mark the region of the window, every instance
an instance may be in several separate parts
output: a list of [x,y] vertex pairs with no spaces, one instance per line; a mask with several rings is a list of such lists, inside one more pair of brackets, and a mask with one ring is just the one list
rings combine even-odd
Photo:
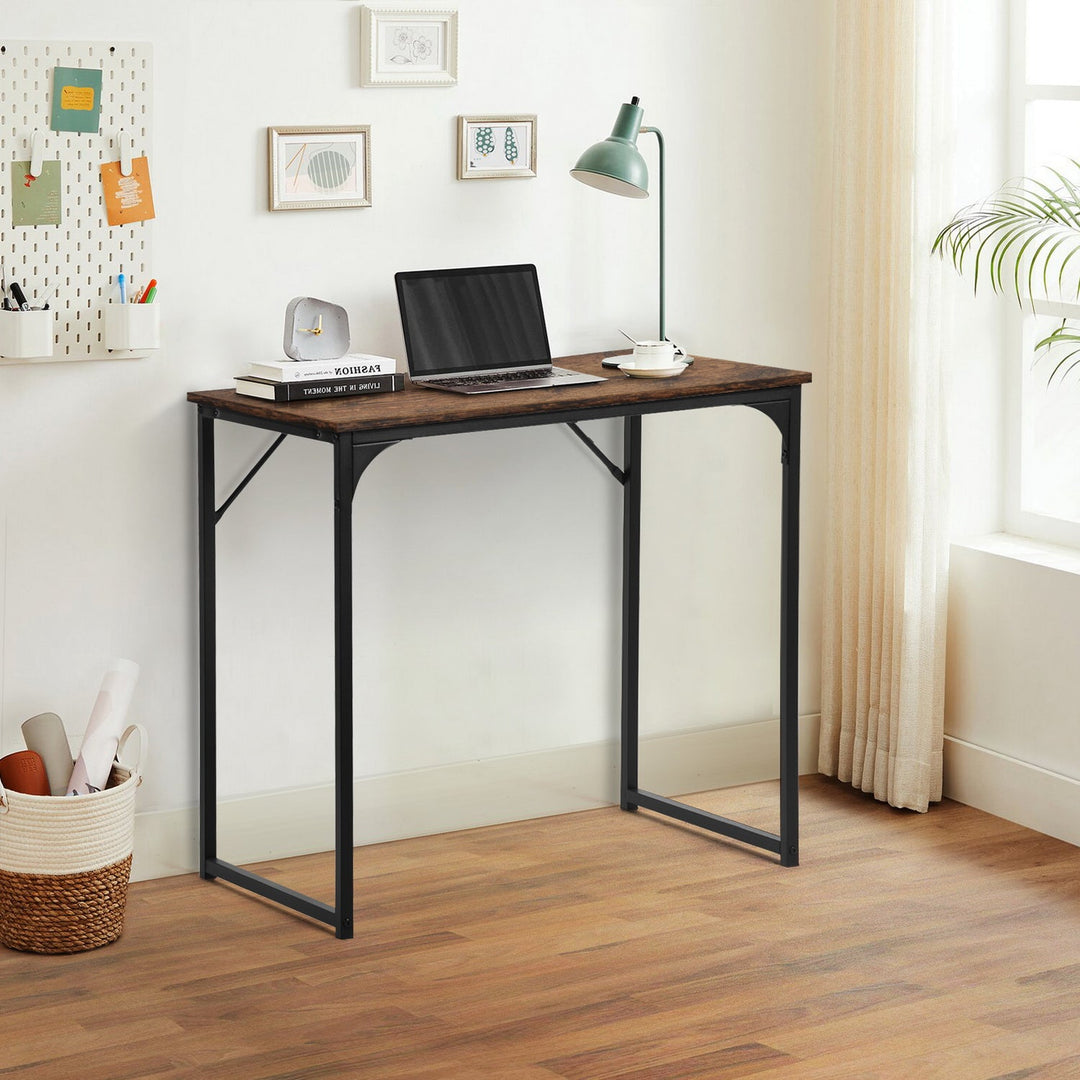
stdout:
[[[1007,531],[1055,542],[1080,546],[1080,366],[1063,380],[1059,376],[1049,382],[1053,364],[1047,357],[1036,358],[1034,344],[1066,315],[1080,316],[1080,306],[1056,303],[1035,305],[1041,315],[1018,318],[1013,351],[1019,354],[1019,363],[1008,363],[1012,409],[1010,464],[1005,501]],[[1011,155],[1013,175],[1044,175],[1045,166],[1063,168],[1070,159],[1080,160],[1080,33],[1080,4],[1075,0],[1014,0],[1012,7],[1013,26]]]

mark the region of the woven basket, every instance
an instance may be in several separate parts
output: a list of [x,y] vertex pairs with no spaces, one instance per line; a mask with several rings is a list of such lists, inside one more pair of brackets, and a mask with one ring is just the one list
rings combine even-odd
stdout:
[[[0,944],[16,950],[43,953],[73,953],[96,948],[116,940],[122,932],[133,851],[135,790],[141,783],[141,758],[145,755],[147,736],[141,725],[131,725],[121,738],[109,783],[104,790],[84,796],[38,796],[6,791],[0,784]],[[124,749],[133,731],[139,734],[139,759],[132,765],[120,764]]]

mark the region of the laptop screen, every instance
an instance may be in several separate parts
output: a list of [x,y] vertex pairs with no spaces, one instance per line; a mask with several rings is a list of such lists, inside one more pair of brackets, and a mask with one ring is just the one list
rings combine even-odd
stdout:
[[410,375],[421,376],[550,364],[551,357],[535,265],[523,265],[399,272],[395,277]]

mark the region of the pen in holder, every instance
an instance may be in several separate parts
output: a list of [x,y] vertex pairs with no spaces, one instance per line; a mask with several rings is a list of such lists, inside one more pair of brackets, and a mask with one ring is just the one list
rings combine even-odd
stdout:
[[54,312],[50,310],[33,310],[21,311],[0,310],[0,357],[10,359],[50,358],[53,354],[54,336]]
[[105,346],[110,351],[133,351],[140,352],[159,349],[160,345],[160,305],[156,303],[108,303],[105,308]]

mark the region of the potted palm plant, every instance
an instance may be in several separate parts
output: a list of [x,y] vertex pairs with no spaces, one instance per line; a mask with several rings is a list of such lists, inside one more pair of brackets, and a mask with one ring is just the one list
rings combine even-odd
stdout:
[[1025,177],[1010,181],[986,199],[960,210],[935,238],[932,251],[944,258],[949,257],[958,273],[972,272],[975,291],[987,279],[995,293],[1014,293],[1019,304],[1037,311],[1041,301],[1057,299],[1076,305],[1053,331],[1037,343],[1036,350],[1054,354],[1055,362],[1050,379],[1060,372],[1063,377],[1080,363],[1080,328],[1074,321],[1080,318],[1080,262],[1072,262],[1080,250],[1080,162],[1070,161],[1066,171],[1047,169],[1047,180]]

